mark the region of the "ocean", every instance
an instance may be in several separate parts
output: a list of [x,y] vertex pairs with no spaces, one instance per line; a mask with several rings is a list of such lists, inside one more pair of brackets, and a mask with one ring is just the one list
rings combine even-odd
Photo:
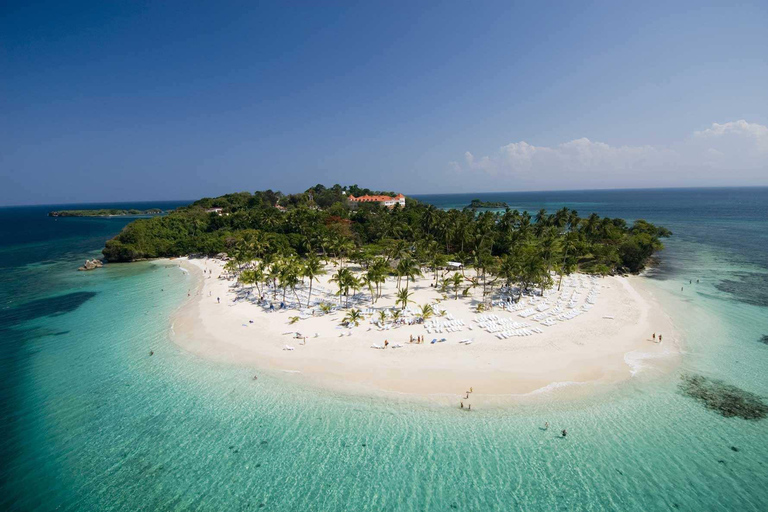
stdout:
[[[448,510],[764,510],[768,499],[768,422],[723,417],[679,391],[682,374],[702,374],[768,398],[768,319],[768,188],[506,193],[415,196],[439,207],[464,207],[472,198],[504,202],[520,210],[574,208],[584,217],[590,213],[658,223],[674,231],[656,267],[647,273],[648,285],[684,335],[682,365],[672,374],[660,375],[640,357],[627,362],[637,370],[635,377],[604,394],[566,400],[554,389],[540,391],[538,398],[514,407],[465,413],[432,405],[343,395],[302,387],[286,377],[264,376],[253,382],[253,368],[223,365],[188,354],[169,341],[170,316],[186,299],[193,279],[171,263],[112,264],[93,272],[76,272],[86,258],[97,257],[104,243],[131,219],[47,218],[46,213],[61,206],[0,208],[0,358],[3,380],[0,409],[0,509],[24,511],[295,510],[341,511]],[[147,204],[99,206],[171,208],[179,204]],[[561,428],[569,429],[566,439],[556,436]]]

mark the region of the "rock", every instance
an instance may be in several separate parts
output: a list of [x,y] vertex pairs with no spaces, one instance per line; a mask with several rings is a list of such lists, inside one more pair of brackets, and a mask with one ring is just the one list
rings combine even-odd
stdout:
[[85,260],[85,264],[77,269],[80,271],[85,271],[92,270],[103,267],[103,261],[96,259],[92,260]]

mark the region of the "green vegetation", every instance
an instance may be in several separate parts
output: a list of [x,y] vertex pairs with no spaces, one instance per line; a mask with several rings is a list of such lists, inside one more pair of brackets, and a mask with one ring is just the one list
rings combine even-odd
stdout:
[[56,217],[98,217],[117,216],[140,215],[159,215],[164,213],[164,211],[160,209],[155,208],[146,210],[128,209],[115,209],[71,210],[50,211],[47,216]]
[[472,199],[469,205],[464,208],[473,209],[493,209],[508,208],[508,204],[505,202],[498,202],[482,201],[479,199]]
[[[386,208],[375,203],[365,203],[349,208],[347,194],[377,193],[357,187],[325,187],[319,185],[300,194],[286,195],[271,191],[231,194],[216,198],[203,199],[164,216],[136,220],[106,244],[103,254],[112,262],[191,254],[212,255],[226,252],[231,259],[229,270],[237,275],[240,282],[259,287],[266,282],[281,286],[283,293],[294,292],[299,282],[311,283],[324,272],[322,262],[334,261],[337,267],[330,279],[338,288],[339,306],[345,305],[350,294],[364,289],[375,303],[381,295],[381,286],[387,276],[397,276],[398,302],[404,308],[410,303],[409,282],[426,273],[436,288],[454,299],[480,289],[485,300],[497,286],[515,284],[522,291],[547,287],[573,271],[603,274],[640,271],[662,246],[661,239],[672,233],[641,220],[629,225],[622,219],[601,218],[595,214],[583,219],[574,210],[564,209],[551,213],[542,210],[532,217],[529,213],[507,210],[500,212],[461,210],[444,211],[409,199],[405,208]],[[459,272],[449,272],[445,267],[449,260],[464,264]]]

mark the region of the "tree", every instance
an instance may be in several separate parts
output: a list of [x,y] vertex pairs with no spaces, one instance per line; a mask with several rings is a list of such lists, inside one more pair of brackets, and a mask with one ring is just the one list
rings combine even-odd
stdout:
[[399,260],[396,268],[396,272],[398,277],[398,290],[400,287],[400,280],[404,278],[406,283],[405,289],[407,290],[409,281],[415,280],[415,276],[423,275],[417,263],[409,256],[405,256]]
[[300,276],[300,268],[297,261],[293,258],[284,261],[279,270],[278,277],[280,285],[283,289],[283,301],[284,303],[287,289],[290,288],[296,297],[297,302],[301,303],[296,292],[296,287],[300,281],[299,274]]
[[454,273],[450,281],[454,288],[455,294],[455,300],[459,299],[458,298],[458,293],[461,285],[464,279],[464,278],[461,274],[457,272],[458,273]]
[[301,271],[301,276],[309,279],[309,287],[307,301],[307,307],[309,307],[311,299],[313,281],[318,280],[318,276],[323,275],[326,273],[319,259],[314,255],[310,255],[304,262]]
[[413,294],[406,289],[402,289],[398,291],[397,296],[396,304],[401,304],[403,309],[405,309],[410,301],[410,296]]
[[[562,208],[552,214],[543,211],[533,214],[507,209],[502,212],[445,211],[426,204],[410,201],[405,209],[362,205],[351,211],[344,192],[352,189],[337,185],[328,188],[315,186],[302,193],[286,195],[269,190],[253,193],[240,193],[202,199],[164,215],[132,221],[114,238],[106,243],[103,252],[108,261],[129,261],[137,259],[201,254],[212,256],[226,251],[234,261],[226,267],[235,277],[242,278],[242,272],[259,267],[275,289],[284,260],[294,259],[292,255],[309,258],[321,254],[326,260],[338,258],[337,265],[343,269],[349,260],[359,262],[366,271],[377,269],[365,279],[381,298],[383,281],[394,272],[398,278],[398,288],[408,288],[423,266],[432,270],[435,287],[440,285],[439,269],[449,259],[475,266],[475,286],[483,286],[484,297],[493,292],[495,268],[505,255],[513,255],[517,262],[516,281],[525,289],[534,283],[541,284],[543,274],[531,281],[531,254],[537,254],[547,272],[556,271],[562,276],[575,270],[594,273],[640,271],[663,245],[660,240],[672,234],[667,230],[639,219],[630,225],[622,219],[601,218],[595,213],[582,220],[575,211]],[[223,208],[224,215],[206,212],[211,207]],[[509,262],[506,271],[499,271],[502,279],[509,280]],[[288,207],[287,213],[275,209],[276,204]],[[254,276],[248,275],[244,281],[251,283]],[[307,303],[311,304],[312,289]],[[528,268],[527,278],[522,268]]]
[[434,249],[430,249],[429,262],[430,267],[434,274],[435,286],[436,288],[438,284],[438,270],[446,265],[448,260],[447,256],[439,252],[436,247]]
[[339,290],[337,294],[339,297],[339,304],[341,307],[342,300],[342,296],[344,292],[348,282],[348,278],[351,273],[348,269],[340,268],[335,274],[334,273],[329,281],[330,282],[338,284]]
[[353,324],[358,327],[360,321],[364,319],[362,313],[357,309],[353,308],[346,314],[344,318],[344,322],[349,325]]
[[359,281],[348,268],[340,268],[332,277],[330,281],[338,284],[339,290],[338,294],[340,298],[340,306],[341,304],[341,299],[342,295],[346,297],[345,306],[348,306],[349,290],[359,288],[360,284]]
[[425,304],[420,307],[419,316],[420,316],[422,320],[426,320],[431,317],[434,313],[434,308],[429,304]]

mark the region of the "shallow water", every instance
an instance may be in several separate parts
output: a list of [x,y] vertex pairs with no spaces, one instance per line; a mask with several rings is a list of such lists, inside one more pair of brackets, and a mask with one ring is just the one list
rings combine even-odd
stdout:
[[[519,207],[556,209],[563,205],[629,219],[643,217],[670,227],[677,235],[669,240],[660,267],[650,274],[649,285],[685,336],[685,352],[679,372],[659,377],[650,361],[640,360],[636,377],[609,393],[568,401],[555,389],[541,393],[541,400],[508,409],[462,411],[435,406],[339,395],[298,386],[289,374],[252,381],[253,369],[216,364],[185,353],[168,340],[169,316],[185,298],[193,279],[171,264],[110,265],[96,272],[73,272],[85,257],[91,257],[126,220],[47,219],[46,208],[0,209],[0,302],[0,346],[4,379],[0,449],[0,508],[14,510],[487,510],[516,508],[530,510],[762,510],[768,499],[768,450],[764,438],[768,422],[723,418],[678,392],[679,373],[695,372],[768,396],[767,346],[759,341],[768,331],[768,312],[755,285],[768,273],[768,189],[719,191],[593,192],[497,196]],[[45,237],[15,237],[9,215],[24,219],[25,230],[44,229]],[[429,197],[441,207],[482,195]],[[565,440],[557,435],[563,427],[569,431]]]

